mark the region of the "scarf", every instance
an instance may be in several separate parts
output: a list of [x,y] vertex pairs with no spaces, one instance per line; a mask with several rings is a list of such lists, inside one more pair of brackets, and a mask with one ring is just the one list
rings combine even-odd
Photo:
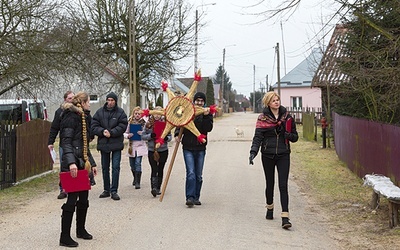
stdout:
[[280,125],[285,122],[287,118],[288,114],[288,112],[282,113],[284,114],[279,114],[278,119],[274,118],[276,117],[268,110],[268,111],[263,113],[259,115],[256,124],[256,128],[270,128],[282,126]]

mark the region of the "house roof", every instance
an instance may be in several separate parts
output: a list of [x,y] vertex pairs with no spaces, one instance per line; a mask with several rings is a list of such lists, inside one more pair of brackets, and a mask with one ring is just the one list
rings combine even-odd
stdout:
[[348,30],[343,24],[337,24],[330,40],[328,47],[325,52],[315,75],[312,80],[312,87],[316,87],[325,86],[328,84],[333,85],[337,85],[341,83],[349,81],[349,76],[341,72],[338,61],[348,56],[344,48],[343,40],[345,41]]
[[[300,63],[293,69],[282,78],[280,82],[280,88],[306,87],[311,87],[311,82],[321,60],[322,56],[322,52],[318,49],[313,49],[309,56]],[[276,82],[272,87],[274,89],[278,87],[278,85]]]
[[189,90],[190,89],[186,86],[179,80],[175,78],[171,81],[173,81],[173,86],[175,90],[179,90],[180,92],[187,93]]
[[[201,92],[206,93],[207,87],[207,82],[209,78],[210,77],[202,77],[197,86],[197,92]],[[192,78],[180,78],[176,79],[178,80],[188,88],[190,89],[190,88],[193,83],[194,79]]]

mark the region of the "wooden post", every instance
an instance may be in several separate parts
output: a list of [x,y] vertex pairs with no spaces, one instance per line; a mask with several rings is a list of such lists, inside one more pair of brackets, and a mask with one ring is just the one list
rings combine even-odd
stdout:
[[162,202],[165,192],[167,186],[174,162],[176,157],[177,151],[179,147],[182,135],[184,128],[182,127],[180,127],[179,135],[178,136],[178,140],[175,145],[174,151],[172,156],[171,159],[166,176],[165,175],[164,181],[162,187],[162,191],[160,196],[159,201]]
[[395,211],[394,206],[395,208],[395,204],[394,204],[389,200],[388,204],[389,206],[389,227],[392,228],[394,227],[395,223],[394,213],[398,211]]
[[380,199],[379,194],[377,194],[373,189],[372,191],[372,197],[371,202],[370,206],[371,204],[371,209],[375,209],[373,210],[377,209],[378,205],[379,205],[379,201]]
[[389,201],[389,227],[392,228],[396,227],[399,223],[399,217],[398,215],[399,205],[398,201],[391,200],[387,200]]

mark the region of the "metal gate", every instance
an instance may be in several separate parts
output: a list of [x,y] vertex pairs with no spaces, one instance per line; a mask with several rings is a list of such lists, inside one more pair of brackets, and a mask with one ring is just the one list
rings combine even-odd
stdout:
[[16,181],[16,131],[15,124],[6,124],[2,123],[0,126],[0,190],[12,186]]

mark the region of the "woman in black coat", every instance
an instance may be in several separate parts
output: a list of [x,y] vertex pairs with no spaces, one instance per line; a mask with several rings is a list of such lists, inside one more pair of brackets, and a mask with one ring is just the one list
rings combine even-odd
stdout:
[[[72,178],[76,178],[78,174],[78,170],[82,170],[86,169],[89,173],[92,171],[94,175],[98,174],[96,164],[91,154],[88,146],[90,139],[90,122],[91,118],[89,113],[90,107],[89,97],[87,93],[79,92],[74,97],[72,103],[64,103],[63,110],[60,126],[60,145],[63,149],[63,153],[61,163],[61,172],[70,172]],[[89,240],[94,237],[85,230],[85,224],[87,212],[89,206],[88,195],[88,190],[83,191],[69,192],[67,202],[62,207],[62,216],[61,227],[60,246],[75,247],[79,244],[71,238],[70,231],[73,215],[76,207],[76,234],[77,238],[81,238]]]
[[258,118],[250,152],[249,162],[253,165],[253,160],[257,154],[261,146],[261,156],[266,182],[266,188],[265,192],[267,213],[266,214],[266,219],[273,219],[273,210],[274,206],[273,202],[275,173],[275,165],[277,169],[279,185],[280,197],[282,211],[281,215],[282,219],[282,228],[289,229],[292,225],[289,220],[289,212],[288,205],[289,201],[288,192],[288,181],[290,165],[290,146],[289,142],[296,142],[298,139],[298,134],[296,130],[296,125],[292,117],[286,110],[286,108],[280,105],[280,98],[278,94],[274,92],[267,92],[264,96],[262,101],[265,107],[262,113]]

